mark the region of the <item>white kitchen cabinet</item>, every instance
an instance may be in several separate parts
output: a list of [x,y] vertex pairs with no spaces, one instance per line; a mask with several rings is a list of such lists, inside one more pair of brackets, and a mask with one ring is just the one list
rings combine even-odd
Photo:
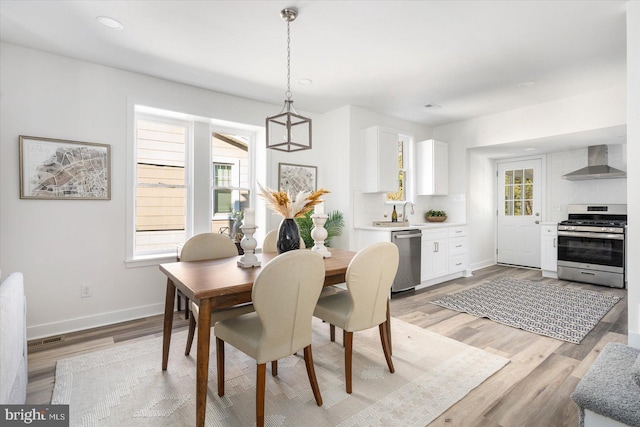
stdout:
[[467,226],[453,226],[449,228],[449,263],[448,274],[462,272],[468,269],[468,247]]
[[[420,260],[421,272],[421,283],[416,289],[423,288],[464,276],[468,278],[471,274],[469,267],[469,247],[467,226],[463,224],[453,224],[449,225],[433,225],[421,227],[421,256]],[[357,250],[377,242],[391,240],[391,232],[415,227],[409,227],[405,228],[401,227],[356,227],[355,233]]]
[[553,223],[543,223],[541,226],[541,268],[543,277],[557,278],[557,224]]
[[393,192],[398,190],[398,177],[399,173],[398,156],[398,143],[400,139],[400,133],[391,129],[378,126],[373,127],[367,128],[362,131],[362,164],[361,168],[362,184],[362,192],[367,193]]
[[437,278],[448,274],[449,262],[448,248],[449,236],[447,228],[433,230],[425,229],[422,230],[421,266],[421,281],[425,281]]
[[416,143],[416,168],[415,172],[416,182],[416,195],[448,195],[448,147],[447,143],[431,139]]

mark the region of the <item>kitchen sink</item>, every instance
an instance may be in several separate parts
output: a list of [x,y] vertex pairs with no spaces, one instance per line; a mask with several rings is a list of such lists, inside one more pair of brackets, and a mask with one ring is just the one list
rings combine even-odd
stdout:
[[408,221],[402,222],[382,221],[374,221],[373,220],[372,225],[376,227],[405,227],[409,226],[409,222]]

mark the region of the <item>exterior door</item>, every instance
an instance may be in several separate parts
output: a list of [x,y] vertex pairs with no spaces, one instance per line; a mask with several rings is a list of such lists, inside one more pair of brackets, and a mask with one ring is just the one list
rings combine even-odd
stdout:
[[497,191],[498,198],[497,205],[497,262],[506,264],[537,268],[541,266],[541,248],[540,225],[541,195],[544,180],[542,172],[542,158],[522,160],[498,162],[497,167],[498,186]]

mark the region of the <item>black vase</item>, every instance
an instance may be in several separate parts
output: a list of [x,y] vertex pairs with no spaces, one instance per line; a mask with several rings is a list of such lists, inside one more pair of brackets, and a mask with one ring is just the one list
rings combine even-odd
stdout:
[[292,250],[300,249],[300,235],[297,223],[294,218],[284,218],[279,227],[277,243],[277,250],[279,254]]

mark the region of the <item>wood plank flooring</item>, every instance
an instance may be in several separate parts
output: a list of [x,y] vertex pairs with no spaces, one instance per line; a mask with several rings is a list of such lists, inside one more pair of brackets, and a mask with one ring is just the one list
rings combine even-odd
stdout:
[[[578,426],[578,411],[569,396],[607,342],[627,342],[627,291],[623,290],[543,278],[540,271],[496,265],[475,271],[472,277],[458,279],[417,291],[410,291],[394,296],[391,301],[392,316],[475,347],[509,358],[511,362],[430,424],[430,426],[489,427],[533,427]],[[510,327],[428,303],[444,294],[462,290],[500,277],[511,277],[617,294],[624,297],[600,322],[579,345],[568,343]],[[55,363],[59,359],[135,341],[162,336],[162,315],[64,335],[59,342],[29,346],[29,380],[27,402],[31,404],[50,404],[55,375]],[[173,329],[182,330],[188,326],[182,315],[176,315]]]

